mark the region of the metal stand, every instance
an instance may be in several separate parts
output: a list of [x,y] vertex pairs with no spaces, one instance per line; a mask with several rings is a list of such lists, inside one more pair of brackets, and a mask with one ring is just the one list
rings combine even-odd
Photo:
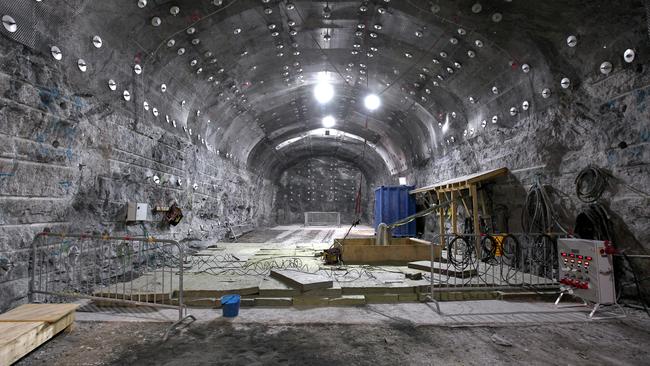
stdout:
[[[186,328],[188,326],[195,321],[196,321],[196,317],[192,315],[186,315],[185,317],[171,324],[167,329],[163,336],[162,341],[166,342],[170,335],[172,331],[175,331],[181,325],[185,325]],[[187,320],[188,319],[192,320],[186,324],[185,324],[185,320]]]
[[[621,305],[617,303],[609,304],[607,305],[613,305],[620,309],[622,313],[621,315],[617,315],[602,317],[594,317],[595,313],[604,305],[599,303],[595,303],[587,317],[589,320],[608,319],[622,318],[626,317],[625,311]],[[563,308],[576,307],[572,305],[568,306],[558,306],[564,294],[569,294],[573,295],[573,291],[569,290],[570,291],[562,290],[559,295],[555,302],[555,306]],[[582,300],[583,304],[577,306],[585,306],[590,307],[590,304],[584,299],[578,296],[575,296]]]

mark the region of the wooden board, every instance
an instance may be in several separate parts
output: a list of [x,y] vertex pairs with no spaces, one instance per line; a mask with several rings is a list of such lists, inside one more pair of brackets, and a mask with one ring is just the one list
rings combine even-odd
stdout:
[[[390,245],[382,246],[375,245],[375,238],[354,238],[342,241],[342,255],[343,261],[347,264],[404,264],[414,261],[431,259],[431,243],[417,239],[407,238],[391,238]],[[433,246],[434,257],[440,257],[442,248],[439,246]]]
[[[472,268],[458,269],[451,265],[444,263],[433,261],[433,273],[439,273],[444,275],[462,278],[468,278],[476,275],[477,273],[476,269]],[[411,268],[429,272],[431,272],[431,261],[417,261],[415,262],[408,263],[408,267]]]
[[[41,345],[71,325],[74,321],[75,317],[74,309],[55,321],[50,323],[43,321],[31,322],[19,320],[15,321],[6,321],[0,322],[0,365],[10,365]],[[36,304],[34,305],[47,306],[52,304]],[[51,320],[54,316],[49,317]]]
[[24,304],[6,313],[0,315],[0,323],[5,322],[39,322],[54,323],[74,311],[80,306],[77,304]]
[[483,181],[489,180],[496,177],[508,174],[508,169],[504,167],[498,169],[480,172],[455,178],[428,186],[418,188],[409,192],[411,194],[423,193],[426,192],[439,190],[441,188],[446,188],[451,186],[455,186],[458,188],[468,188],[464,186]]
[[334,285],[331,279],[319,274],[306,273],[292,270],[277,270],[271,270],[270,276],[288,285],[299,289],[303,292],[309,290],[330,288]]

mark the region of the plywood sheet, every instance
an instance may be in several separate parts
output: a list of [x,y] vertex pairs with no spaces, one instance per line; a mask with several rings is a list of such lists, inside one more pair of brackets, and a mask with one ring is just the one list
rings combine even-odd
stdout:
[[270,276],[288,285],[299,289],[304,292],[304,291],[318,289],[325,289],[333,286],[333,280],[320,274],[316,273],[314,274],[291,270],[281,270],[271,270]]
[[418,188],[409,192],[411,194],[421,193],[430,191],[434,191],[440,188],[443,188],[450,185],[459,184],[471,184],[492,179],[499,176],[505,175],[508,173],[508,169],[504,167],[502,168],[480,172],[455,178],[445,181],[434,184],[429,186]]
[[416,261],[408,263],[408,267],[411,268],[429,272],[432,270],[432,262],[433,264],[433,272],[438,273],[449,276],[464,278],[468,278],[477,275],[477,270],[468,266],[466,269],[456,268],[452,265],[446,263],[426,261]]

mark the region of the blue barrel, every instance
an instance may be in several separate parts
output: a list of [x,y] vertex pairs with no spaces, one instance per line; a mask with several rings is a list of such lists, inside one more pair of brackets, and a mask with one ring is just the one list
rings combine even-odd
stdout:
[[[375,189],[375,201],[374,224],[375,232],[379,223],[391,224],[416,213],[416,206],[415,197],[408,193],[416,187],[403,185],[404,186],[382,186]],[[413,221],[405,225],[393,229],[392,234],[393,237],[416,237],[416,223]]]
[[237,317],[239,312],[240,306],[240,299],[241,301],[240,295],[235,294],[233,295],[226,295],[221,297],[221,301],[223,317],[232,318]]

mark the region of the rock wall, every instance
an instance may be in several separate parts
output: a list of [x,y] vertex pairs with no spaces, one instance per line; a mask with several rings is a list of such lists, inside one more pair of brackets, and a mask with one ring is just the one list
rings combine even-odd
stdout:
[[[587,205],[577,199],[574,181],[580,170],[591,164],[601,167],[613,175],[610,186],[599,201],[609,210],[614,228],[615,242],[618,248],[634,254],[650,254],[650,201],[647,197],[650,187],[650,111],[647,98],[649,77],[641,68],[624,70],[601,81],[588,79],[559,99],[557,105],[544,110],[521,115],[513,126],[489,125],[476,135],[447,146],[442,155],[430,161],[417,174],[418,185],[429,184],[462,175],[506,166],[512,173],[489,188],[492,206],[505,205],[510,221],[509,232],[522,232],[520,216],[527,190],[537,177],[546,187],[564,226],[572,231],[577,214]],[[650,272],[650,260],[639,257],[632,262],[644,278]],[[436,229],[430,220],[429,235]],[[629,186],[646,193],[634,192]],[[644,288],[649,289],[650,285],[646,280]]]
[[[70,232],[105,232],[140,235],[146,230],[150,234],[182,240],[220,239],[227,234],[229,224],[269,224],[276,188],[272,182],[258,178],[229,160],[191,142],[188,136],[179,130],[166,130],[155,123],[120,107],[119,103],[109,105],[86,93],[77,93],[58,64],[15,43],[0,38],[0,184],[0,311],[26,297],[29,251],[35,234],[46,228]],[[128,201],[148,203],[150,210],[145,226],[125,224],[126,206]],[[177,227],[161,225],[162,214],[150,211],[156,206],[168,206],[175,202],[180,206],[185,216]]]
[[275,214],[276,222],[280,224],[289,224],[304,223],[304,212],[310,211],[333,212],[340,212],[342,225],[350,224],[355,216],[355,199],[359,183],[359,178],[363,177],[362,198],[362,223],[367,224],[371,223],[374,200],[371,192],[375,182],[369,182],[366,176],[355,165],[333,158],[313,158],[304,161],[284,171],[279,178]]

